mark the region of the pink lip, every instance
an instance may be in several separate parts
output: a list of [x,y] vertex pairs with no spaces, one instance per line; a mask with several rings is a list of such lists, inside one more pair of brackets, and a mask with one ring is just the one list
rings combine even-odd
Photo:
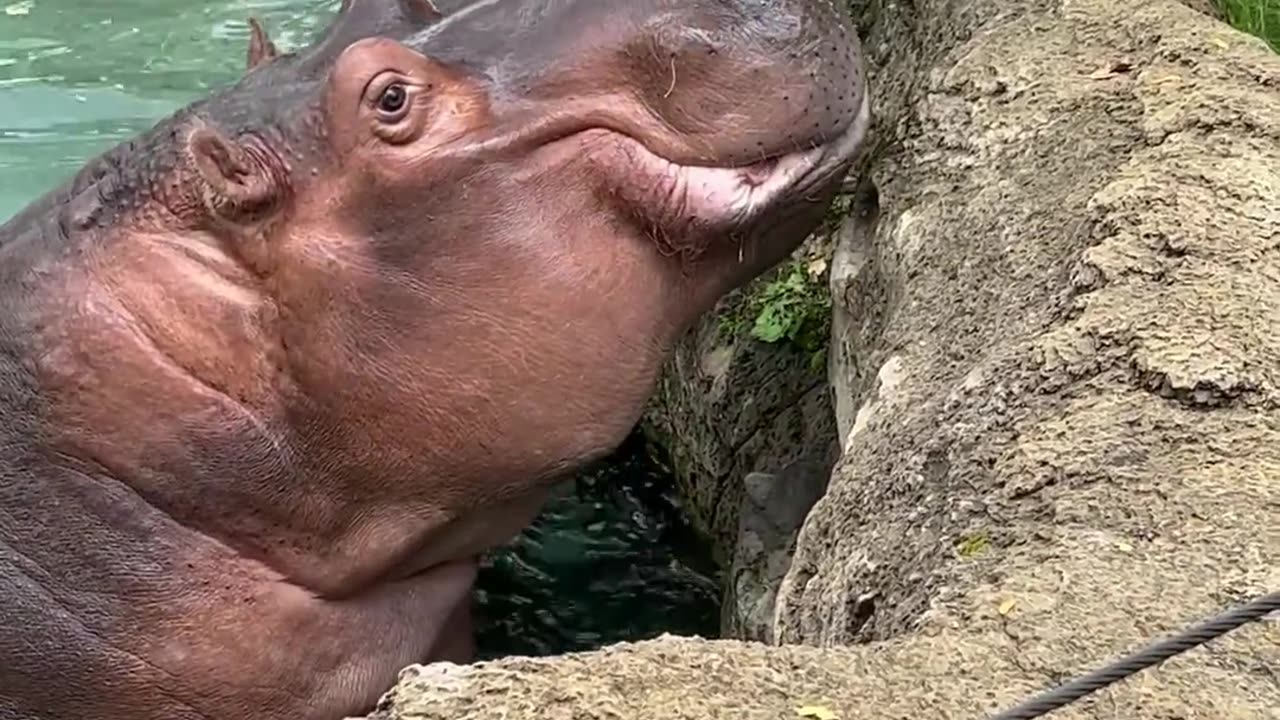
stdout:
[[616,193],[635,208],[653,208],[653,221],[667,229],[693,226],[730,227],[746,224],[795,193],[795,189],[814,173],[822,172],[827,161],[847,159],[854,153],[866,135],[869,106],[865,103],[860,118],[842,135],[826,145],[772,157],[747,166],[723,167],[678,164],[664,158],[630,135],[602,128],[583,131],[579,136],[590,137],[593,157],[605,170],[618,176]]

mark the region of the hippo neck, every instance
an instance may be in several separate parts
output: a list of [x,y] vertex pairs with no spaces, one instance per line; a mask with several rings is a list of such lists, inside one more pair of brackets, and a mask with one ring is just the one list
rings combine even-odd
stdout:
[[[31,392],[0,395],[2,417],[27,419],[39,426],[23,435],[36,440],[24,463],[35,457],[94,480],[86,485],[62,484],[63,491],[119,494],[93,485],[123,485],[147,507],[202,537],[210,538],[321,596],[357,594],[379,579],[400,577],[473,554],[509,539],[533,518],[546,493],[541,487],[475,517],[457,518],[436,507],[383,502],[355,495],[350,488],[372,469],[329,466],[330,455],[313,449],[338,441],[332,432],[342,427],[320,412],[293,383],[280,341],[276,303],[259,278],[223,253],[211,239],[189,234],[180,238],[130,233],[128,237],[106,235],[62,238],[79,246],[10,244],[0,265],[3,336],[22,340],[9,354],[20,361],[2,377]],[[16,277],[40,277],[35,284],[15,282]]]
[[181,488],[185,485],[232,488],[230,477],[252,477],[264,487],[289,484],[288,448],[278,419],[283,416],[275,304],[252,273],[218,249],[216,239],[198,234],[154,235],[121,224],[112,229],[66,233],[40,226],[10,223],[0,241],[0,322],[16,363],[3,380],[20,378],[29,393],[3,396],[5,418],[22,417],[37,423],[34,454],[48,458],[70,458],[126,485],[152,505],[178,520],[205,512],[204,503],[236,502],[215,492],[206,498]]

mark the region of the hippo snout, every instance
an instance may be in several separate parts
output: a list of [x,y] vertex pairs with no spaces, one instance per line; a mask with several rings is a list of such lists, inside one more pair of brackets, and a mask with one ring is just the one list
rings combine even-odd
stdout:
[[[644,104],[653,110],[672,138],[650,140],[670,160],[690,164],[737,165],[821,146],[836,140],[856,123],[864,99],[865,83],[860,44],[847,14],[838,12],[829,0],[716,0],[690,3],[670,20],[657,16],[647,25],[654,51],[648,55],[652,80],[637,82]],[[663,128],[645,128],[651,136],[663,135]]]
[[495,96],[509,108],[562,117],[559,124],[604,125],[629,134],[669,161],[689,165],[738,166],[830,143],[857,123],[866,90],[861,46],[849,16],[829,0],[484,0],[465,4],[416,39],[422,52],[487,70]]
[[599,196],[610,197],[623,215],[639,219],[644,231],[663,252],[691,259],[734,241],[738,245],[704,284],[709,298],[778,261],[804,238],[860,146],[871,117],[861,47],[849,17],[828,0],[484,0],[462,5],[409,41],[426,56],[474,71],[487,99],[487,128],[469,138],[470,147],[508,150],[507,156],[537,157],[536,149],[568,143],[572,148],[548,155],[585,157]]

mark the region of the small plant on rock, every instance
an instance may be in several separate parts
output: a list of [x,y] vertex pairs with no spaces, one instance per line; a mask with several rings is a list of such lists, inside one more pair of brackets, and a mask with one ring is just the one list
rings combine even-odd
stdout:
[[807,352],[820,352],[825,346],[828,336],[831,302],[825,288],[811,273],[809,265],[801,260],[793,260],[781,268],[777,276],[763,286],[753,299],[754,318],[750,331],[752,337],[763,342],[772,343],[787,341]]
[[787,343],[808,354],[815,370],[820,369],[825,363],[831,323],[832,303],[828,287],[827,259],[835,233],[851,211],[851,196],[843,194],[835,198],[821,226],[803,249],[777,269],[772,276],[746,291],[746,297],[734,311],[727,313],[720,318],[720,330],[723,337],[732,338],[746,334],[756,341],[773,344]]

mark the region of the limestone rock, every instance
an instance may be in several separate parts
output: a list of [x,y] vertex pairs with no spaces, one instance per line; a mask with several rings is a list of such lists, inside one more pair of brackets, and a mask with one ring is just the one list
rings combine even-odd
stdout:
[[[1280,222],[1280,58],[1254,39],[1175,2],[1111,3],[1097,0],[1033,3],[988,0],[956,6],[933,4],[914,19],[886,13],[871,30],[870,47],[903,36],[931,42],[901,50],[905,57],[938,56],[931,70],[891,58],[872,79],[889,91],[875,170],[881,208],[876,228],[850,228],[832,269],[837,317],[842,320],[832,360],[847,389],[838,413],[845,449],[828,491],[807,522],[777,605],[776,637],[789,642],[840,644],[973,624],[1005,595],[1044,595],[1035,623],[1051,619],[1063,638],[1089,629],[1079,648],[1101,651],[1167,624],[1161,618],[1194,616],[1280,581]],[[856,612],[852,597],[878,596],[876,613]]]
[[[901,720],[981,718],[1017,703],[1049,681],[1039,669],[1022,665],[1029,652],[1012,637],[999,630],[972,634],[950,633],[847,648],[781,647],[735,641],[709,641],[671,636],[555,658],[512,658],[469,666],[442,664],[408,667],[368,720],[781,720],[803,720],[802,710],[826,709],[840,720]],[[1250,683],[1240,683],[1240,672],[1214,661],[1252,650],[1274,648],[1279,636],[1274,622],[1269,629],[1256,626],[1243,629],[1211,651],[1198,650],[1131,680],[1118,690],[1103,690],[1094,698],[1054,713],[1051,720],[1083,720],[1097,718],[1208,720],[1275,720],[1280,694],[1264,675],[1255,675]]]

